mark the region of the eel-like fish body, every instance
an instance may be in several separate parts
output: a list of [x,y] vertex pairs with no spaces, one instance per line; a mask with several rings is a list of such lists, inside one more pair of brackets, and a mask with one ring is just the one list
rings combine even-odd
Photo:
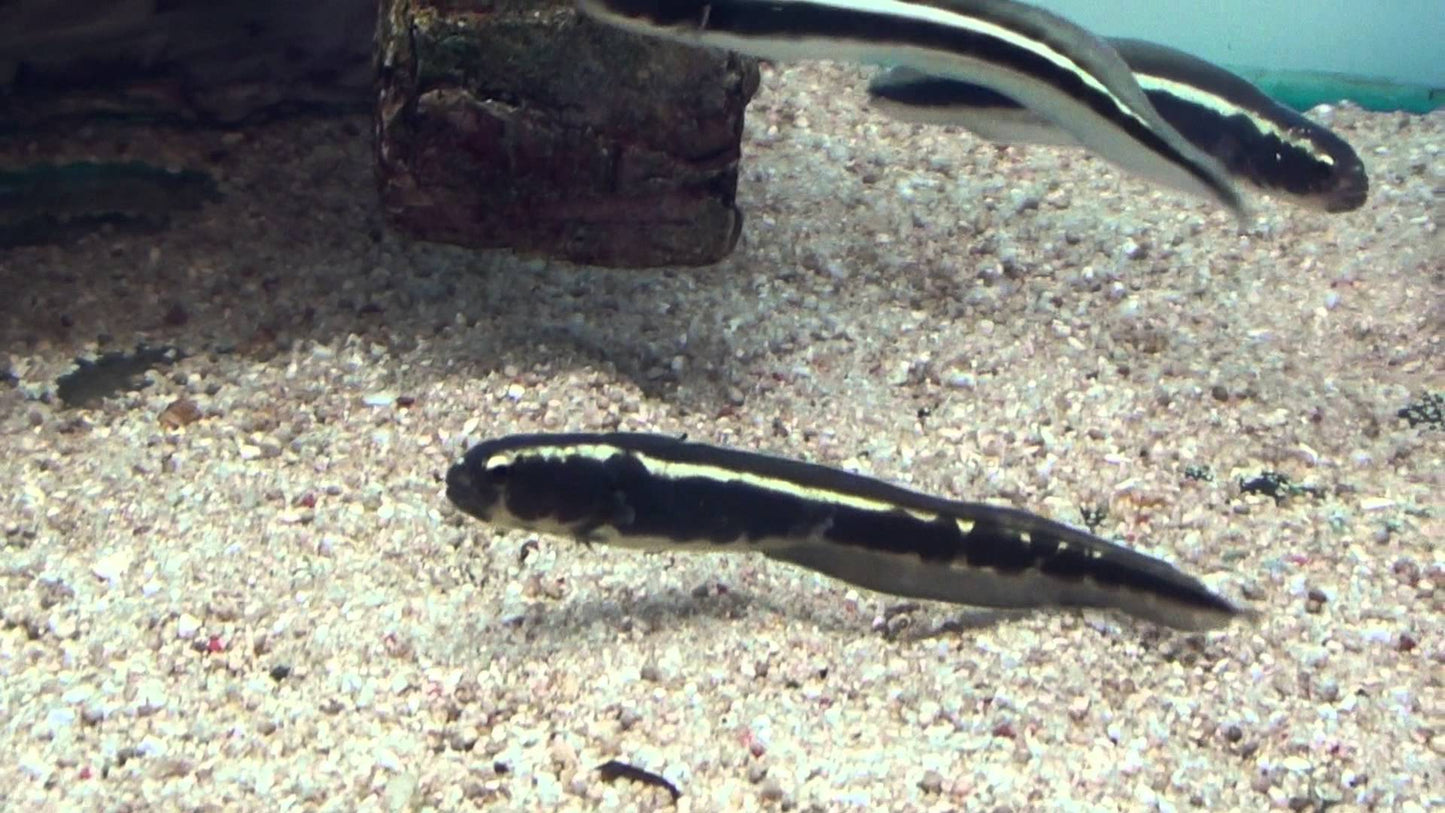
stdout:
[[[1108,40],[1132,70],[1154,108],[1193,145],[1215,157],[1235,179],[1306,208],[1335,212],[1352,211],[1365,203],[1369,186],[1365,167],[1353,148],[1335,133],[1277,102],[1243,78],[1205,60],[1160,44],[1120,38]],[[1009,96],[980,85],[900,67],[887,70],[873,80],[868,91],[876,107],[889,116],[908,121],[962,126],[985,139],[1001,143],[1077,145],[1079,140]]]
[[1106,160],[1162,184],[1218,201],[1244,223],[1248,216],[1242,196],[1218,161],[1183,137],[1153,108],[1124,61],[1107,43],[1067,20],[1037,7],[1011,0],[578,0],[584,13],[602,22],[631,31],[695,45],[714,46],[772,60],[823,59],[904,67],[981,86],[1021,103]]
[[998,608],[1078,607],[1113,608],[1150,621],[1185,630],[1212,630],[1253,612],[1238,607],[1168,563],[1019,509],[937,498],[872,478],[820,465],[680,440],[664,435],[630,433],[513,435],[476,444],[447,474],[447,496],[461,511],[491,524],[572,537],[582,541],[646,550],[755,551],[884,594]]

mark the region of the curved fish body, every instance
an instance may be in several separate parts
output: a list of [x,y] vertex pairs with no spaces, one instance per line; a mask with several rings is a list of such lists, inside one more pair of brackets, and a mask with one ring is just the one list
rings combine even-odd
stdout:
[[447,498],[465,513],[494,525],[568,536],[584,541],[647,550],[758,552],[874,591],[906,597],[1001,608],[1072,607],[1113,608],[1156,623],[1187,630],[1213,630],[1250,611],[1239,608],[1167,563],[1056,522],[1016,509],[933,497],[875,479],[819,465],[651,435],[646,433],[514,435],[477,444],[447,474]]
[[[1149,42],[1122,38],[1110,40],[1159,114],[1195,146],[1215,157],[1236,180],[1304,207],[1330,212],[1350,211],[1361,207],[1369,194],[1365,167],[1353,148],[1335,133],[1270,98],[1248,81],[1216,65],[1175,49]],[[874,104],[887,115],[905,121],[962,126],[982,138],[999,143],[1078,145],[1078,139],[1015,99],[984,86],[906,68],[895,68],[878,75],[868,89]]]
[[1115,49],[1082,28],[1050,12],[1012,0],[644,0],[578,0],[582,11],[602,22],[636,32],[697,45],[715,46],[771,60],[822,59],[900,66],[981,86],[1022,104],[1107,161],[1165,185],[1218,201],[1242,221],[1248,218],[1243,201],[1230,176],[1215,159],[1189,142],[1157,113]]

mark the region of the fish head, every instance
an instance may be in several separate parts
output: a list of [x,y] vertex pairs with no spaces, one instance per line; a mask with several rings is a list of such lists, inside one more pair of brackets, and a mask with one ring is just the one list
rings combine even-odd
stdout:
[[508,470],[505,465],[489,467],[485,458],[469,455],[449,469],[446,478],[446,497],[458,508],[467,514],[483,521],[490,521],[498,508],[502,507]]
[[1331,213],[1351,211],[1362,206],[1368,197],[1369,184],[1365,165],[1349,144],[1329,130],[1312,124],[1306,127],[1290,128],[1286,146],[1252,152],[1241,172],[1254,185],[1266,193],[1288,199],[1303,207]]
[[471,448],[447,473],[447,498],[464,513],[494,526],[584,537],[598,527],[630,521],[629,509],[620,494],[627,487],[623,481],[646,474],[641,462],[629,455],[591,442],[586,435],[517,435],[485,441]]
[[1365,167],[1353,150],[1349,150],[1348,155],[1338,158],[1340,163],[1320,197],[1323,210],[1330,212],[1341,212],[1355,210],[1362,206],[1368,197],[1369,183]]

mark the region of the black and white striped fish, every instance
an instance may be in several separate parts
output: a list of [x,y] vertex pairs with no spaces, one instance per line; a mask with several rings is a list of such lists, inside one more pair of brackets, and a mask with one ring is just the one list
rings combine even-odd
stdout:
[[514,435],[478,444],[447,472],[447,498],[464,512],[494,525],[569,536],[585,542],[648,550],[758,552],[868,589],[899,596],[1003,608],[1066,607],[1112,608],[1164,625],[1187,630],[1215,629],[1253,611],[1241,609],[1169,564],[1042,517],[1012,508],[947,500],[825,466],[684,441],[661,435],[613,433]]
[[1168,186],[1216,200],[1243,222],[1247,217],[1243,199],[1220,163],[1185,139],[1154,110],[1126,64],[1110,46],[1082,28],[1050,12],[1012,0],[578,0],[582,11],[602,22],[636,32],[697,45],[716,46],[759,57],[778,59],[825,59],[905,67],[982,86],[1021,103],[1072,136],[1079,143],[1114,164]]
[[[1209,62],[1165,46],[1139,40],[1119,38],[1108,40],[1129,66],[1155,109],[1192,144],[1217,159],[1236,180],[1304,207],[1331,212],[1359,209],[1368,196],[1368,179],[1363,163],[1350,145],[1327,128],[1278,103],[1243,78]],[[896,67],[877,76],[868,89],[875,106],[889,116],[908,121],[961,126],[986,139],[1001,143],[1078,145],[1078,139],[1014,99],[981,85]]]

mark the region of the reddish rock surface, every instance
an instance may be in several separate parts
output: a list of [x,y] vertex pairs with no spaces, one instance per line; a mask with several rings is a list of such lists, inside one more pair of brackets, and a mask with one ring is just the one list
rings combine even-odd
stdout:
[[419,238],[477,247],[504,247],[587,263],[618,266],[696,265],[717,262],[733,250],[742,220],[734,204],[744,107],[758,86],[756,64],[721,51],[689,48],[625,34],[580,18],[566,0],[387,0],[382,5],[378,42],[377,146],[380,194],[392,225]]

